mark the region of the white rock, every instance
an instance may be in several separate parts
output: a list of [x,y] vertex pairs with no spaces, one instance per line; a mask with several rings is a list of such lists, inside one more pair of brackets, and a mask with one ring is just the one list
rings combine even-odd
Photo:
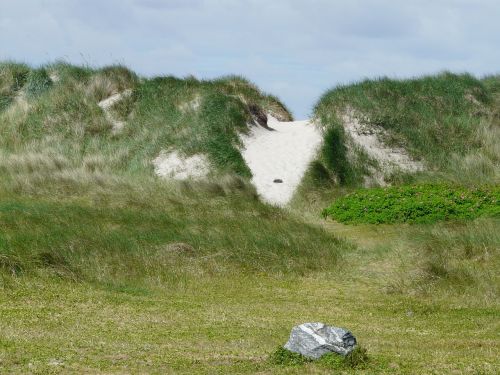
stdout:
[[289,341],[285,344],[284,348],[291,351],[313,359],[317,359],[328,353],[336,353],[342,355],[346,355],[350,353],[356,345],[356,339],[350,332],[342,328],[328,326],[322,323],[304,323],[292,329]]

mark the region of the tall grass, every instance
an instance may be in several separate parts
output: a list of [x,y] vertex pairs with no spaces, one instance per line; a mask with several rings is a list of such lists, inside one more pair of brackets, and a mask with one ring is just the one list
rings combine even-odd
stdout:
[[443,224],[432,227],[423,227],[411,232],[411,242],[415,251],[412,264],[418,268],[412,273],[416,276],[412,285],[416,290],[428,292],[436,291],[436,286],[442,291],[469,295],[492,302],[498,301],[500,280],[498,272],[500,268],[500,234],[498,230],[500,223],[499,219],[483,219],[470,222]]
[[35,196],[1,190],[0,211],[0,267],[5,275],[17,277],[23,275],[50,274],[65,278],[103,283],[116,283],[144,285],[174,283],[185,275],[195,276],[230,273],[303,274],[316,270],[331,270],[335,266],[339,251],[348,249],[349,245],[320,229],[303,223],[282,211],[259,202],[254,189],[243,180],[235,177],[227,177],[217,182],[192,183],[188,182],[174,184],[154,181],[107,181],[106,185],[77,183],[71,188],[67,185],[65,191],[60,190],[61,183],[55,188],[46,187]]
[[[210,81],[201,81],[191,77],[180,79],[173,77],[141,78],[123,66],[112,66],[99,69],[75,66],[58,62],[34,69],[22,64],[0,63],[0,150],[4,155],[0,157],[20,160],[29,159],[31,166],[35,159],[53,158],[63,160],[70,171],[85,168],[89,160],[100,161],[98,167],[117,174],[133,174],[150,175],[152,171],[151,161],[163,150],[174,148],[188,155],[202,153],[207,155],[217,173],[233,173],[247,177],[251,174],[239,152],[240,142],[238,133],[245,132],[252,119],[249,106],[256,106],[283,119],[291,119],[291,115],[283,104],[274,97],[263,93],[253,84],[241,77],[232,76]],[[124,98],[110,109],[115,117],[126,123],[124,130],[118,134],[112,131],[113,125],[98,104],[101,100],[126,90],[132,90],[132,95]],[[5,162],[2,167],[5,173],[16,173]]]
[[[369,164],[362,150],[354,149],[349,143],[342,125],[341,115],[351,108],[362,122],[370,126],[382,127],[386,132],[384,142],[389,145],[403,147],[416,159],[423,160],[427,168],[426,173],[420,174],[419,179],[448,180],[461,183],[499,183],[500,138],[498,118],[499,105],[494,92],[495,77],[481,81],[467,74],[442,73],[438,75],[404,80],[394,80],[386,78],[365,81],[351,85],[338,87],[326,93],[315,107],[314,113],[325,129],[325,144],[318,160],[331,174],[331,180],[335,180],[338,184],[360,186],[363,182],[363,175],[370,175],[377,166],[375,162],[371,164],[372,169],[365,167]],[[415,178],[402,172],[391,176],[385,176],[387,182],[409,181]],[[334,159],[336,163],[331,163],[328,159]]]
[[26,82],[30,69],[27,65],[11,62],[2,62],[0,65],[0,112],[8,107],[12,103],[19,92]]

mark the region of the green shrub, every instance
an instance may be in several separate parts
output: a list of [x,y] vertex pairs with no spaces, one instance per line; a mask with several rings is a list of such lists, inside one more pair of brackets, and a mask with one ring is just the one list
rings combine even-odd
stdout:
[[329,207],[323,211],[323,215],[340,222],[352,224],[367,223],[371,224],[392,223],[430,223],[443,220],[460,219],[472,219],[482,216],[496,216],[500,214],[500,186],[470,188],[439,184],[425,184],[419,185],[357,190],[337,200]]
[[44,69],[39,69],[35,70],[31,70],[27,77],[26,88],[26,93],[29,97],[33,98],[41,94],[51,87],[52,82],[46,70]]
[[270,362],[275,365],[292,366],[304,365],[304,364],[312,362],[312,360],[298,353],[295,353],[288,350],[281,346],[276,349],[276,351],[271,354],[270,358]]

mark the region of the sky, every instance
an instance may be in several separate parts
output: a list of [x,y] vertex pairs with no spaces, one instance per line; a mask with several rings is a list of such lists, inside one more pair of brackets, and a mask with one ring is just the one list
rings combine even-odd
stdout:
[[500,72],[500,1],[496,0],[244,0],[0,0],[0,60],[9,59],[28,63],[34,66],[59,60],[95,66],[124,64],[143,76],[174,75],[182,77],[190,75],[206,79],[231,74],[243,75],[265,91],[281,98],[299,120],[311,114],[314,105],[325,91],[338,85],[381,76],[408,77],[444,71],[469,72],[478,76]]

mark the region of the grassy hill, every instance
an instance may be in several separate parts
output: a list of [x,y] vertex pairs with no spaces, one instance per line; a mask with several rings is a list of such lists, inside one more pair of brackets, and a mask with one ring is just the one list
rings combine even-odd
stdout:
[[[417,187],[422,182],[473,185],[480,180],[495,186],[498,182],[498,103],[500,91],[497,76],[480,81],[468,76],[443,75],[416,81],[375,81],[338,89],[327,94],[314,110],[325,126],[325,145],[296,198],[295,206],[280,209],[260,202],[248,181],[249,171],[239,153],[238,132],[245,132],[254,111],[270,112],[286,121],[291,117],[285,106],[244,79],[235,76],[211,81],[165,77],[143,79],[123,67],[94,69],[58,63],[35,69],[11,62],[0,64],[0,373],[228,373],[302,374],[307,373],[470,373],[493,374],[498,372],[499,252],[498,218],[419,224],[346,225],[321,218],[321,211],[337,197],[363,184],[365,165],[376,167],[376,163],[356,164],[363,155],[351,159],[338,114],[347,104],[392,132],[392,141],[405,146],[413,157],[423,159],[429,168],[414,175],[396,174],[390,181],[395,184],[411,181]],[[273,361],[273,352],[288,339],[291,326],[308,321],[318,321],[349,328],[368,353],[368,362],[359,365],[328,361],[287,365]],[[187,155],[206,154],[213,168],[208,180],[176,182],[156,178],[150,161],[163,150],[173,148]],[[102,100],[131,90],[109,109],[112,117],[126,124],[121,131],[114,131],[113,122],[99,104]],[[383,188],[344,199],[379,197]]]
[[352,146],[341,116],[350,109],[368,129],[382,129],[384,138],[383,142],[388,145],[405,149],[413,159],[422,161],[425,167],[424,171],[416,176],[409,176],[401,171],[384,176],[387,182],[428,181],[444,180],[462,183],[498,183],[500,179],[499,171],[500,153],[499,143],[500,135],[500,97],[498,89],[499,78],[494,76],[481,80],[466,74],[443,73],[439,75],[405,80],[393,80],[385,78],[364,81],[351,85],[338,87],[326,93],[314,108],[314,115],[325,128],[325,142],[324,147],[312,173],[315,180],[333,180],[342,185],[361,186],[364,177],[372,173],[368,167],[380,168],[376,160],[371,160],[363,150]]
[[[27,174],[44,174],[51,178],[70,174],[79,179],[90,178],[94,175],[152,175],[152,161],[162,150],[175,149],[188,156],[198,153],[207,155],[215,172],[249,176],[250,172],[240,154],[238,132],[246,132],[252,108],[275,114],[278,118],[291,119],[290,113],[275,97],[261,93],[253,84],[240,77],[233,76],[210,81],[200,81],[192,77],[181,79],[171,77],[141,78],[124,67],[116,66],[94,69],[58,63],[34,69],[25,65],[7,62],[0,64],[0,171],[14,179],[22,171],[24,180]],[[132,92],[110,108],[111,116],[126,124],[121,132],[114,132],[112,123],[97,103],[122,92]]]
[[[321,229],[308,225],[258,201],[255,191],[245,178],[250,174],[238,150],[238,132],[244,132],[252,118],[248,107],[251,103],[284,118],[292,116],[275,97],[264,95],[244,78],[234,77],[204,82],[193,78],[179,79],[171,77],[142,79],[123,67],[94,69],[58,64],[35,69],[19,64],[5,63],[0,66],[2,97],[0,156],[0,225],[0,267],[5,275],[20,276],[47,274],[74,280],[120,285],[171,282],[176,283],[186,275],[221,274],[239,272],[301,273],[331,268],[337,261],[338,249],[350,246],[326,234]],[[201,152],[209,155],[214,168],[213,179],[197,182],[160,180],[152,174],[151,161],[163,148],[174,147],[188,155]],[[113,110],[127,123],[123,131],[113,135],[109,120],[98,106],[99,101],[127,89],[132,89],[132,95],[118,103]],[[189,106],[194,99],[196,108]]]

